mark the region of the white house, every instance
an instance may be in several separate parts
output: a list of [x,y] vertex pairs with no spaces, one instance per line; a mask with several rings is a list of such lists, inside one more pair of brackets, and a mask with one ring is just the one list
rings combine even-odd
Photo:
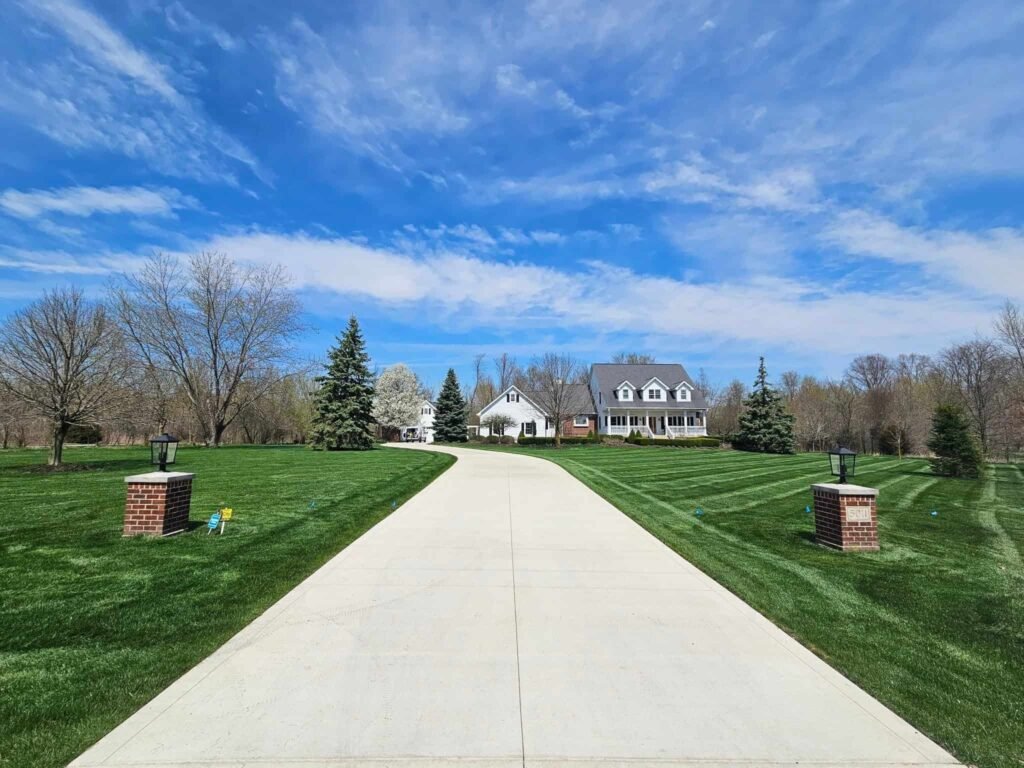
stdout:
[[627,435],[636,430],[646,437],[667,438],[706,436],[707,404],[702,394],[695,387],[692,379],[681,364],[595,364],[591,367],[590,386],[597,414],[599,433]]
[[[642,365],[601,363],[591,366],[588,392],[580,393],[579,401],[588,403],[586,411],[566,420],[561,431],[562,435],[585,435],[592,433],[622,435],[638,432],[645,437],[668,438],[706,436],[707,403],[681,364],[656,364]],[[490,430],[484,423],[491,417],[499,414],[508,416],[512,423],[503,433],[508,436],[555,436],[554,422],[527,393],[515,386],[511,386],[479,411],[481,436],[490,436]]]
[[491,436],[491,430],[483,423],[495,415],[505,415],[511,419],[512,425],[506,428],[502,434],[513,437],[523,436],[554,436],[554,428],[541,408],[530,399],[526,393],[514,385],[509,387],[491,402],[482,408],[478,413],[480,420],[479,434],[484,437]]
[[427,400],[423,400],[420,406],[420,412],[417,424],[403,427],[401,430],[401,439],[404,441],[421,442],[426,442],[430,443],[434,441],[434,424],[435,404]]

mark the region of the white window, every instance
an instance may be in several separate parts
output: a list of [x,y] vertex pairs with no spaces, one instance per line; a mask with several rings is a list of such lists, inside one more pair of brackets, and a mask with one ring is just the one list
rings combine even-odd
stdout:
[[584,414],[580,415],[577,415],[574,420],[574,427],[587,427],[589,424],[589,417]]
[[687,426],[695,426],[695,421],[694,416],[691,415],[687,417]]
[[626,426],[626,417],[622,415],[613,415],[610,417],[611,421],[611,426]]
[[674,427],[678,427],[683,426],[683,416],[668,416],[668,426]]
[[629,426],[639,426],[643,425],[643,418],[639,416],[629,416]]
[[536,436],[536,424],[533,422],[528,422],[523,425],[524,436]]
[[620,390],[619,399],[625,401],[632,400],[632,391],[628,388],[625,387]]
[[660,389],[652,388],[648,390],[648,400],[662,400],[662,392]]

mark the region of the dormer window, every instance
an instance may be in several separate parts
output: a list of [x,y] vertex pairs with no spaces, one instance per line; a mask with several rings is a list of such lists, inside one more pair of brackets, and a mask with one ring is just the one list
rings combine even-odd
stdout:
[[506,394],[506,403],[519,403],[519,393],[510,392]]
[[619,393],[619,399],[625,401],[632,401],[632,390],[624,386]]
[[680,387],[677,391],[677,399],[682,402],[689,402],[691,398],[690,397],[690,390],[684,387]]
[[662,400],[662,390],[656,388],[652,388],[648,390],[647,400]]

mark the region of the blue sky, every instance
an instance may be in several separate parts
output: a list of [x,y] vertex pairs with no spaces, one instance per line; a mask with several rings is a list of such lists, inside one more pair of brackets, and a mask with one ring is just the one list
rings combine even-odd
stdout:
[[751,379],[761,353],[772,369],[836,375],[856,353],[934,352],[947,342],[987,331],[1000,303],[1024,300],[1024,5],[1018,2],[729,2],[323,3],[16,0],[0,6],[0,312],[11,311],[53,285],[76,283],[101,296],[106,280],[154,252],[222,251],[238,259],[285,263],[305,301],[311,326],[302,348],[319,356],[351,311],[360,316],[376,364],[405,361],[435,385],[449,364],[466,374],[475,353],[568,351],[595,363],[622,349],[707,369],[712,380]]

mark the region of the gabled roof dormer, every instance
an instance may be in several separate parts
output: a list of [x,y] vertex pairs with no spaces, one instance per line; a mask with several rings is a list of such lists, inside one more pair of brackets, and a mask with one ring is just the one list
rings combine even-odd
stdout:
[[659,402],[665,402],[668,398],[669,387],[657,377],[653,377],[639,389],[641,398],[646,401]]
[[678,402],[688,402],[692,400],[693,386],[683,379],[674,388],[674,394]]
[[619,383],[615,388],[614,393],[617,400],[624,402],[631,402],[637,399],[636,394],[636,387],[627,380]]

